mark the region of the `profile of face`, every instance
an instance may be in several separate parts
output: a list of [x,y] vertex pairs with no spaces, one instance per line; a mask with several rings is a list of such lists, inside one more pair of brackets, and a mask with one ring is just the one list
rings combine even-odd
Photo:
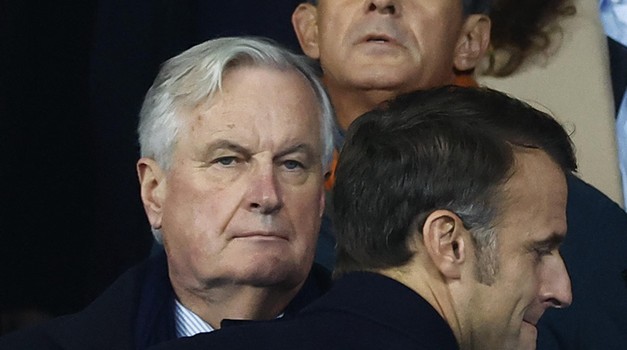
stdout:
[[470,334],[471,349],[535,349],[537,335],[536,324],[546,309],[550,307],[567,307],[572,301],[570,280],[558,248],[566,233],[566,218],[565,214],[567,190],[565,175],[543,150],[523,150],[516,153],[516,171],[505,186],[506,190],[505,208],[495,226],[497,237],[496,271],[490,282],[475,280],[465,293],[465,319],[462,324]]
[[140,175],[143,164],[142,188],[145,207],[152,226],[161,229],[173,286],[200,291],[220,285],[241,285],[259,287],[276,287],[288,290],[300,287],[308,275],[313,259],[320,222],[324,209],[323,172],[321,157],[320,112],[315,93],[302,74],[296,71],[263,67],[241,66],[226,71],[221,88],[211,100],[181,114],[182,126],[179,130],[170,168],[165,172],[150,159],[140,160]]
[[324,78],[326,86],[343,85],[348,88],[394,90],[404,92],[452,83],[454,78],[454,68],[463,71],[474,68],[489,42],[489,19],[482,15],[463,16],[462,0],[319,0],[318,5],[302,4],[294,11],[292,21],[303,51],[312,58],[319,59],[324,72]]

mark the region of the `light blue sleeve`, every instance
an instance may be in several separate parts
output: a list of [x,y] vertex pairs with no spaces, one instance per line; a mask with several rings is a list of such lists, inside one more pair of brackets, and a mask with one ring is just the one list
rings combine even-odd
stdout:
[[606,35],[609,37],[627,47],[627,0],[600,0],[600,16]]

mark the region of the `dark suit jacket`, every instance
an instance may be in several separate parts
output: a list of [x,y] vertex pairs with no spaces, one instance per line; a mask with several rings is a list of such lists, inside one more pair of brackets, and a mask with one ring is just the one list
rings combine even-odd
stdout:
[[[571,278],[573,299],[573,304],[567,309],[550,309],[545,312],[538,325],[538,350],[552,350],[583,349],[588,350],[627,349],[627,213],[609,198],[598,190],[575,176],[568,176],[567,222],[568,228],[567,236],[560,250]],[[316,262],[332,269],[335,241],[330,223],[324,220],[318,244]]]
[[[21,331],[0,338],[0,349],[74,349],[78,350],[89,349],[144,349],[152,345],[176,338],[174,318],[174,294],[168,277],[165,253],[161,252],[154,257],[124,274],[102,295],[84,310],[76,314],[62,317],[34,328]],[[305,284],[285,310],[285,317],[289,317],[325,292],[330,287],[330,278],[327,270],[315,264]]]
[[365,272],[355,272],[340,278],[328,293],[303,310],[290,320],[284,320],[249,322],[237,327],[228,327],[225,321],[221,330],[159,345],[155,349],[165,350],[170,349],[226,349],[233,350],[244,349],[273,350],[288,349],[311,350],[356,349],[365,350],[376,349],[383,350],[410,349],[414,350],[427,349],[439,350],[458,349],[456,340],[449,326],[435,310],[423,298],[401,283],[378,274]]

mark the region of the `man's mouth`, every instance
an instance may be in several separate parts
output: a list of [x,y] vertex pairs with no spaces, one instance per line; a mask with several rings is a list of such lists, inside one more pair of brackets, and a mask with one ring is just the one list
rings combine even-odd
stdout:
[[248,231],[250,232],[246,232],[240,233],[235,235],[234,238],[248,238],[272,240],[274,239],[283,240],[288,240],[288,239],[287,235],[280,233],[276,232],[262,231]]
[[518,343],[518,349],[536,349],[536,345],[538,332],[535,323],[530,322],[523,320],[521,327]]
[[371,42],[386,43],[390,41],[385,38],[381,38],[373,37],[374,38],[370,38],[366,41]]
[[532,329],[533,331],[537,332],[537,329],[536,322],[531,322],[523,319],[522,328]]
[[386,35],[381,34],[377,35],[378,34],[371,34],[373,35],[369,35],[365,38],[364,42],[375,43],[395,43],[396,41],[394,38]]

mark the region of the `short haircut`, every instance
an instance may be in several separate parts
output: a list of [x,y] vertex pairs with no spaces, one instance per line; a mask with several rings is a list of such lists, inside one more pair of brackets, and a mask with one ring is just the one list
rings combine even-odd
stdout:
[[350,126],[339,159],[333,196],[334,224],[337,236],[337,252],[336,275],[355,270],[372,270],[402,266],[410,260],[414,254],[408,245],[408,238],[416,231],[420,232],[428,215],[439,209],[446,209],[457,214],[471,233],[480,255],[483,249],[494,251],[496,239],[494,227],[504,201],[504,186],[515,170],[515,153],[523,148],[541,149],[567,174],[577,170],[572,142],[563,127],[548,115],[502,93],[485,88],[465,88],[448,86],[404,95],[360,117]]
[[[464,13],[467,14],[486,14],[489,12],[490,6],[492,0],[462,0]],[[318,5],[318,0],[308,0],[308,2],[314,5]]]
[[141,110],[138,130],[141,156],[155,159],[165,170],[169,169],[172,154],[182,122],[180,115],[188,108],[192,108],[202,102],[210,100],[221,88],[223,76],[229,70],[246,66],[275,68],[281,70],[292,70],[300,72],[315,92],[321,115],[320,125],[321,140],[323,145],[322,156],[323,168],[327,169],[332,159],[336,130],[334,112],[328,96],[319,80],[315,65],[310,59],[304,56],[293,54],[270,39],[247,37],[225,37],[204,42],[189,49],[165,62],[145,97]]
[[[337,131],[333,109],[328,96],[319,80],[315,66],[309,58],[291,53],[269,39],[247,37],[225,37],[204,42],[189,49],[165,62],[145,97],[141,110],[138,130],[141,156],[154,159],[166,172],[170,168],[172,156],[183,121],[182,114],[203,102],[210,101],[221,88],[223,78],[227,71],[240,67],[267,67],[280,70],[298,71],[313,89],[319,106],[321,143],[323,147],[321,154],[322,169],[326,172],[331,163]],[[153,234],[158,242],[161,242],[161,231],[153,228]]]

